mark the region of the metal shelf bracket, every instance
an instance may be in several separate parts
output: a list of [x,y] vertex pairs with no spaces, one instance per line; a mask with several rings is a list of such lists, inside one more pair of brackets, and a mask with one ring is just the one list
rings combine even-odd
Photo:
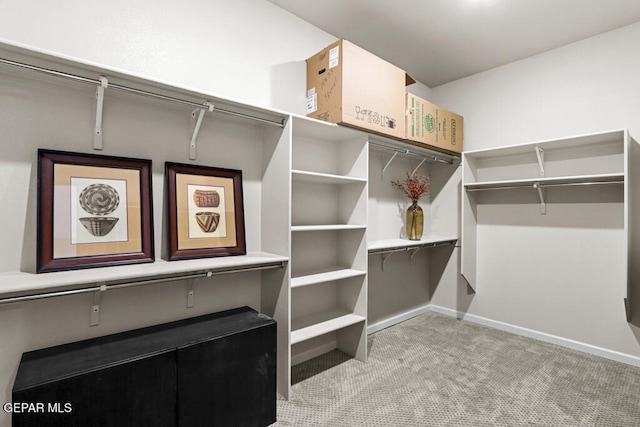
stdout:
[[412,263],[412,261],[414,257],[423,247],[418,247],[414,249],[413,249],[411,254],[410,255],[410,266]]
[[[202,277],[194,277],[196,278],[191,278],[187,280],[188,287],[187,292],[187,308],[193,308],[195,305],[195,284],[197,280],[201,278]],[[208,277],[212,277],[213,274],[210,270],[209,272],[207,272],[205,277],[210,278]]]
[[102,121],[103,117],[104,95],[105,90],[108,86],[108,79],[103,76],[99,76],[100,83],[96,89],[96,122],[94,132],[94,150],[102,150],[103,148]]
[[100,317],[100,308],[102,295],[107,289],[107,285],[103,282],[98,283],[99,288],[100,289],[94,292],[94,298],[93,303],[91,308],[90,319],[90,326],[95,326],[99,325]]
[[[426,157],[422,159],[422,160],[414,170],[412,171],[411,176],[415,175],[415,174],[420,167],[427,161],[427,159]],[[435,157],[434,158],[435,160]]]
[[199,108],[192,111],[191,115],[196,121],[191,140],[190,141],[189,160],[196,160],[196,143],[205,112],[210,112],[214,111],[214,105],[209,102],[205,102],[202,108]]
[[381,256],[381,271],[384,271],[384,267],[385,263],[395,252],[390,252],[386,253],[382,253]]
[[539,183],[533,183],[533,188],[537,190],[539,196],[540,202],[540,213],[542,214],[546,214],[546,205],[543,191]]
[[535,146],[535,150],[540,170],[540,176],[543,177],[545,176],[544,161],[544,149],[538,146]]
[[395,151],[389,160],[383,168],[382,171],[382,173],[384,173],[388,167],[399,153],[399,151]]
[[193,308],[195,304],[194,289],[195,283],[197,279],[196,278],[187,279],[188,288],[187,291],[187,308]]

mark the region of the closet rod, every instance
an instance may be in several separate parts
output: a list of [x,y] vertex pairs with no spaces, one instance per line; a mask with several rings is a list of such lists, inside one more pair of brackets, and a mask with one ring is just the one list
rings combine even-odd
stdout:
[[369,250],[367,254],[372,255],[383,254],[387,253],[404,252],[424,248],[429,248],[450,245],[454,245],[458,240],[450,240],[452,241],[437,242],[420,244],[408,246],[398,247],[379,249]]
[[426,158],[432,159],[430,160],[453,165],[454,161],[452,160],[448,160],[431,154],[427,155],[411,151],[407,149],[402,149],[374,143],[375,142],[369,142],[370,145],[392,151],[394,151],[401,154],[418,156]]
[[[101,81],[63,72],[58,71],[0,58],[0,63],[46,74],[53,76],[90,84],[98,86],[101,85]],[[117,84],[109,83],[108,87],[114,89],[127,92],[134,93],[139,95],[204,109],[208,109],[208,106],[203,103],[199,103],[143,90]],[[279,122],[237,112],[216,107],[214,111],[239,117],[245,118],[280,127],[284,127],[284,118]]]
[[[590,182],[564,183],[549,184],[539,183],[538,184],[540,188],[554,187],[577,186],[603,185],[618,184],[624,184],[624,181],[592,181]],[[521,189],[533,188],[533,184],[528,184],[526,185],[498,186],[494,187],[476,188],[466,188],[465,190],[468,192],[474,192],[494,190]]]
[[[259,266],[243,268],[238,268],[193,274],[187,274],[170,276],[154,279],[111,284],[106,286],[106,290],[121,289],[185,279],[194,279],[233,273],[250,272],[284,267],[283,261],[276,264],[267,264]],[[83,288],[60,291],[46,292],[28,295],[4,298],[0,298],[0,304],[6,304],[41,299],[101,291],[101,285]]]

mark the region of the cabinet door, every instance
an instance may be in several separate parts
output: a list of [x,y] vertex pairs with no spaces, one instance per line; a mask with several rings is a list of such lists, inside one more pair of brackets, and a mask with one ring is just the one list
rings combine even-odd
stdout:
[[106,368],[18,391],[13,392],[13,402],[43,403],[41,407],[34,406],[32,412],[13,413],[12,427],[134,427],[145,426],[164,427],[175,426],[176,414],[176,383],[175,352],[168,352]]
[[179,427],[228,426],[240,427],[247,426],[266,426],[276,421],[276,323],[178,349],[178,423]]

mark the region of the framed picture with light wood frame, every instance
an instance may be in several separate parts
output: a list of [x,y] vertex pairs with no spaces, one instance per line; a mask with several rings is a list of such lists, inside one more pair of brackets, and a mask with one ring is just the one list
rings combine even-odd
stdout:
[[37,238],[37,262],[36,269],[37,273],[148,262],[154,262],[154,248],[150,160],[77,153],[40,149],[38,155]]
[[242,180],[242,172],[238,170],[167,162],[165,166],[166,196],[167,201],[169,246],[168,257],[169,261],[185,259],[241,255],[246,254]]

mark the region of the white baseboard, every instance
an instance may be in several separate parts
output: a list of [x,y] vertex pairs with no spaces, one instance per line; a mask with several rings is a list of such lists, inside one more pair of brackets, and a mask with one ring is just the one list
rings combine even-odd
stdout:
[[599,347],[565,338],[510,324],[470,314],[439,306],[429,305],[428,310],[434,312],[454,317],[474,323],[490,327],[518,335],[527,337],[590,354],[638,367],[640,367],[640,357],[635,356]]
[[296,354],[291,356],[291,366],[293,366],[306,361],[323,354],[331,351],[337,348],[337,343],[335,340],[313,348],[307,351]]
[[383,320],[367,327],[367,333],[368,335],[381,330],[389,327],[430,311],[430,305],[424,305],[426,306],[419,307],[400,314],[388,319]]

